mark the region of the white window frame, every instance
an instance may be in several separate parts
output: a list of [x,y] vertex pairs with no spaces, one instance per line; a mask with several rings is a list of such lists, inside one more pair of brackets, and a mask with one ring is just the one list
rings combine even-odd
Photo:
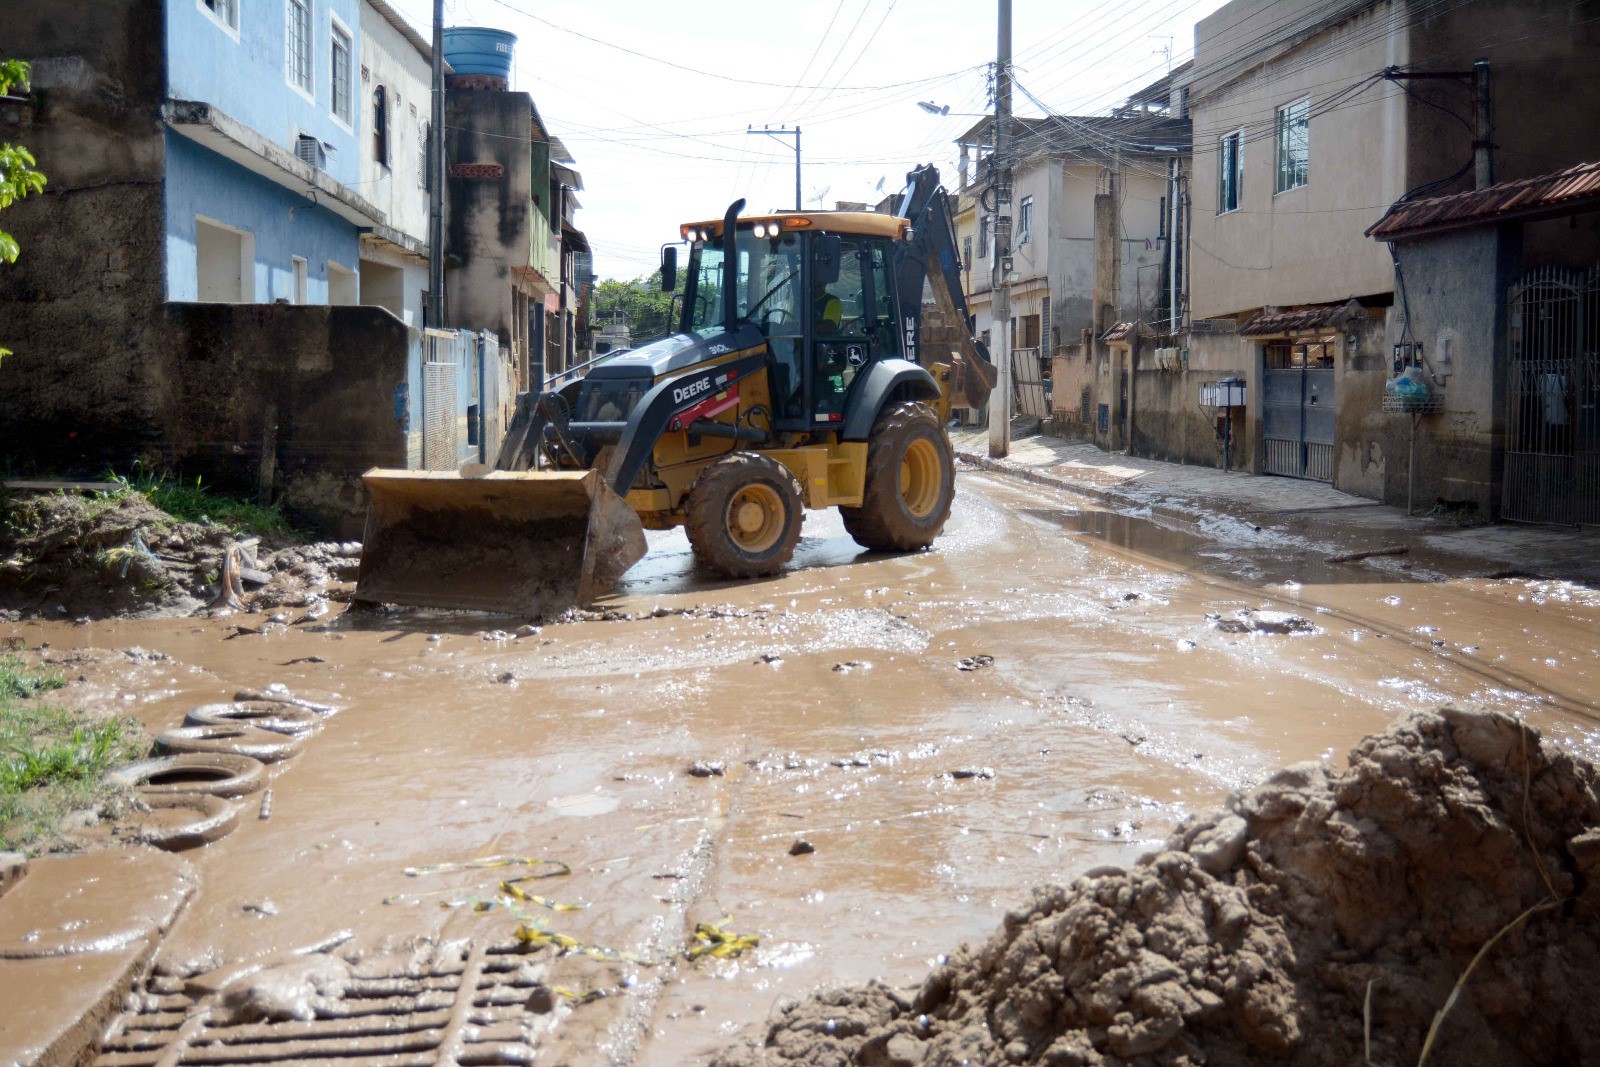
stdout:
[[1023,197],[1019,202],[1017,245],[1026,244],[1031,238],[1031,231],[1033,211],[1033,195]]
[[216,3],[223,5],[230,14],[230,18],[224,18],[218,15],[205,0],[195,0],[197,7],[202,15],[218,27],[236,43],[240,40],[239,27],[239,6],[242,0],[215,0]]
[[[1277,108],[1275,114],[1274,195],[1306,187],[1309,183],[1309,122],[1311,117],[1312,103],[1308,95]],[[1286,117],[1291,111],[1303,107],[1305,114],[1305,158],[1304,179],[1295,184],[1284,185]]]
[[[285,79],[290,88],[314,104],[315,100],[315,53],[313,33],[313,0],[285,0]],[[297,10],[304,13],[304,26],[303,41],[305,52],[305,74],[309,85],[302,84],[295,79],[296,56],[293,50],[293,35],[291,28]]]
[[[1229,214],[1241,210],[1244,202],[1243,189],[1245,130],[1241,128],[1221,135],[1218,144],[1218,190],[1217,215]],[[1224,194],[1228,186],[1228,176],[1223,174],[1223,166],[1226,158],[1223,146],[1231,139],[1235,140],[1235,155],[1233,172],[1231,176],[1234,194],[1234,203],[1232,207],[1225,206]]]
[[985,215],[979,219],[979,243],[978,259],[989,260],[992,242],[992,229],[988,216]]
[[[354,133],[353,125],[355,110],[355,76],[356,66],[355,53],[356,43],[355,36],[342,20],[330,12],[329,45],[330,101],[329,110],[335,122],[347,132]],[[345,102],[348,114],[342,116],[336,108],[337,92],[333,75],[335,49],[342,35],[346,52]]]
[[291,284],[290,303],[297,305],[307,305],[309,301],[309,262],[307,258],[299,255],[291,255]]

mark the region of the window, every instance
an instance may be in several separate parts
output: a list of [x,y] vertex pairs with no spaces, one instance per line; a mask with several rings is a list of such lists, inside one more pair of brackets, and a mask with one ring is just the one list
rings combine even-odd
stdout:
[[987,259],[990,254],[990,219],[986,216],[980,220],[979,229],[979,257]]
[[964,269],[970,270],[972,266],[972,262],[973,240],[971,236],[963,237],[962,265]]
[[1277,113],[1277,173],[1276,190],[1280,192],[1305,186],[1308,180],[1309,152],[1309,120],[1311,104],[1308,98],[1279,109]]
[[351,78],[352,68],[352,39],[350,33],[342,26],[334,21],[331,34],[331,66],[330,97],[332,114],[346,125],[350,124],[352,116],[351,98],[352,94]]
[[390,164],[389,129],[389,104],[387,87],[379,84],[373,92],[373,143],[374,159],[387,168]]
[[308,302],[308,261],[302,256],[292,256],[292,292],[291,299],[294,304],[303,305]]
[[1243,172],[1242,165],[1242,131],[1237,131],[1222,137],[1219,148],[1219,201],[1217,210],[1219,214],[1236,210],[1240,207]]
[[312,90],[311,59],[311,37],[310,0],[287,0],[286,76],[290,84],[299,88],[309,94]]
[[1024,244],[1030,240],[1033,209],[1033,196],[1022,197],[1019,208],[1017,235],[1017,245]]
[[200,10],[206,13],[237,39],[238,23],[238,0],[197,0]]

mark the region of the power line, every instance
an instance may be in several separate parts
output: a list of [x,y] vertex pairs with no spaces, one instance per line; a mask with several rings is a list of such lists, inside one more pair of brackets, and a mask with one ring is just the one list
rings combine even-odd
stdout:
[[[740,84],[772,88],[784,88],[793,90],[827,88],[824,84],[812,86],[756,80],[691,67],[671,60],[641,52],[616,43],[592,36],[559,24],[505,0],[492,0],[495,4],[534,20],[560,32],[655,63],[700,76]],[[835,91],[876,91],[897,88],[915,83],[906,82],[872,86],[832,87]]]

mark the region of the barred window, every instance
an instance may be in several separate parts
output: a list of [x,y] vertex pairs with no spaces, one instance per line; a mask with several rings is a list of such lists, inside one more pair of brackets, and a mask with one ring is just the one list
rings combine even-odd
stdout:
[[334,115],[347,124],[351,122],[352,113],[351,102],[352,43],[351,35],[336,23],[332,28],[331,47],[331,109]]
[[1311,104],[1308,98],[1279,109],[1277,113],[1277,191],[1281,192],[1304,186],[1308,183],[1309,156],[1309,119]]
[[308,92],[312,92],[310,16],[309,0],[287,0],[287,76],[290,83]]
[[237,0],[199,0],[201,7],[212,15],[219,22],[224,26],[232,30],[238,30],[238,13]]

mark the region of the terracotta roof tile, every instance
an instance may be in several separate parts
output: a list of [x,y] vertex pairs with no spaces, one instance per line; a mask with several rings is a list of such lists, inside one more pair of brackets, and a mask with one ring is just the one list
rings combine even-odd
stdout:
[[1550,174],[1498,184],[1483,189],[1397,204],[1365,233],[1383,241],[1443,228],[1450,228],[1521,216],[1559,214],[1566,208],[1577,210],[1600,203],[1600,162],[1587,162]]

